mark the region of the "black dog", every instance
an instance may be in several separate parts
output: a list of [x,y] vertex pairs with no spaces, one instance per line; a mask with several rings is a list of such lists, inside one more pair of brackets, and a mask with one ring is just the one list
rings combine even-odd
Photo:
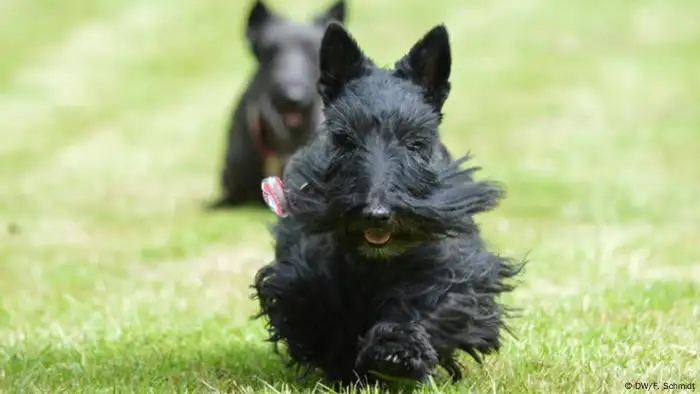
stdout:
[[321,100],[315,87],[318,77],[318,55],[321,39],[328,23],[345,21],[345,2],[341,0],[310,23],[300,23],[288,20],[271,12],[262,1],[257,1],[250,12],[247,24],[247,39],[258,64],[258,68],[236,107],[229,130],[224,163],[220,176],[222,195],[211,207],[220,208],[263,201],[260,195],[260,180],[265,176],[279,175],[289,155],[306,142],[321,121]]
[[524,265],[489,252],[471,215],[493,209],[505,193],[499,184],[471,179],[475,168],[461,169],[466,157],[453,161],[438,135],[443,106],[450,89],[451,52],[447,31],[443,25],[436,26],[411,48],[408,54],[396,63],[394,71],[380,68],[362,52],[355,40],[339,25],[333,24],[326,30],[321,47],[319,90],[324,100],[326,119],[314,140],[295,154],[284,171],[289,215],[279,220],[272,230],[276,241],[275,261],[258,271],[253,288],[261,308],[260,316],[268,317],[269,341],[285,344],[293,366],[321,369],[329,381],[346,384],[382,381],[385,375],[423,381],[434,374],[438,364],[447,370],[456,382],[462,377],[456,351],[463,350],[479,362],[482,356],[498,350],[509,309],[497,302],[500,294],[515,289],[508,281],[520,273]]

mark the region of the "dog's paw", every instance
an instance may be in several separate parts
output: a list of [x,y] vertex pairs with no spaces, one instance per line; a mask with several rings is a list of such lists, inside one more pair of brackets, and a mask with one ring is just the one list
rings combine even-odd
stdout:
[[357,360],[357,367],[374,374],[383,379],[397,378],[424,381],[431,376],[438,361],[436,351],[429,342],[429,338],[423,327],[413,324],[401,324],[387,323],[377,325],[371,329],[365,339]]

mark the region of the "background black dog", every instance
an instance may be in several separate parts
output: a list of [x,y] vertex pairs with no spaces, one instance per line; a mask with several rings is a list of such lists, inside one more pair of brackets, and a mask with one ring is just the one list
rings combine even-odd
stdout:
[[260,181],[265,176],[280,176],[282,167],[290,155],[309,138],[321,121],[322,104],[316,88],[318,77],[318,55],[321,39],[328,23],[332,21],[344,22],[346,15],[346,3],[340,0],[310,23],[301,23],[289,20],[274,13],[260,0],[255,3],[248,17],[246,34],[251,50],[257,61],[258,68],[237,104],[229,130],[223,167],[220,176],[222,195],[211,207],[218,208],[252,202],[261,202]]
[[378,68],[361,50],[356,42],[339,24],[330,25],[321,46],[319,91],[324,99],[326,119],[314,141],[293,155],[285,171],[290,216],[280,219],[272,231],[276,239],[276,260],[259,271],[253,284],[261,309],[260,315],[269,318],[270,341],[285,343],[293,365],[323,369],[328,380],[345,383],[375,381],[377,376],[388,375],[421,381],[432,375],[439,364],[456,380],[462,378],[455,351],[462,349],[479,362],[481,356],[499,349],[508,309],[497,302],[498,296],[515,288],[508,280],[517,276],[524,265],[489,252],[471,215],[494,208],[505,193],[499,184],[471,179],[475,169],[460,169],[467,157],[453,161],[438,136],[442,108],[450,89],[451,51],[446,28],[441,25],[432,29],[390,70]]

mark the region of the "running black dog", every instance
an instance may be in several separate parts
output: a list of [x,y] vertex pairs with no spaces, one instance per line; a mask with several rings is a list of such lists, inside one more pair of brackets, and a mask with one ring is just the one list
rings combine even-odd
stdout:
[[480,362],[482,356],[498,350],[509,309],[498,302],[499,295],[515,289],[511,279],[517,277],[526,263],[507,259],[489,251],[472,216],[496,207],[505,193],[500,184],[472,179],[476,168],[462,169],[467,157],[453,160],[439,137],[442,109],[450,91],[451,51],[447,30],[442,24],[432,29],[390,70],[377,67],[341,25],[330,24],[321,45],[319,91],[324,100],[326,120],[313,141],[293,156],[284,172],[288,216],[279,219],[272,231],[276,241],[275,261],[258,271],[253,288],[261,309],[258,317],[267,317],[271,342],[284,344],[293,365],[321,369],[329,381],[345,384],[381,381],[388,376],[424,381],[441,365],[457,381],[463,376],[456,357],[460,349]]
[[279,176],[288,157],[312,135],[322,118],[321,100],[317,92],[319,46],[326,27],[331,21],[344,22],[346,14],[345,2],[340,0],[310,23],[299,23],[284,18],[274,13],[260,0],[255,3],[248,17],[246,35],[251,50],[257,61],[258,67],[237,105],[229,128],[224,163],[220,175],[221,197],[209,207],[221,208],[263,201],[260,195],[260,180],[265,176]]

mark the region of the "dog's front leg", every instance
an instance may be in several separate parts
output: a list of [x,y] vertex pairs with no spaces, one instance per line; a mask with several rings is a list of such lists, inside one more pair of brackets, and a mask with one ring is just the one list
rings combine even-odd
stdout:
[[356,369],[365,373],[377,374],[381,379],[382,375],[421,381],[427,380],[432,374],[438,362],[438,354],[431,344],[429,336],[423,325],[411,322],[401,323],[387,321],[375,324],[360,341],[360,348],[356,362]]
[[360,341],[356,369],[365,372],[374,371],[388,375],[419,380],[425,380],[431,375],[438,364],[442,365],[456,381],[462,377],[459,365],[454,358],[454,351],[461,348],[480,362],[479,353],[488,354],[500,347],[500,333],[502,310],[491,295],[468,292],[450,292],[437,303],[430,296],[423,301],[414,299],[410,307],[402,303],[387,303],[383,308],[382,319],[372,327]]

